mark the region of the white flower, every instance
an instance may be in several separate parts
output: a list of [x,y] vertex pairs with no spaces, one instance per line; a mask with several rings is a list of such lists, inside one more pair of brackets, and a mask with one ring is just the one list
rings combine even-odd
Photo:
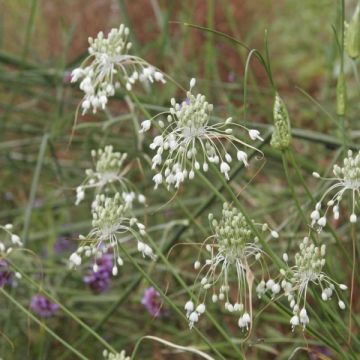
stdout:
[[[195,269],[199,269],[199,273],[197,277],[198,285],[194,287],[199,289],[199,294],[193,298],[206,300],[207,293],[211,291],[211,299],[215,303],[219,300],[224,302],[224,309],[230,312],[238,314],[240,318],[238,323],[241,328],[247,330],[251,323],[251,306],[250,302],[252,298],[250,291],[252,284],[253,274],[251,268],[254,264],[254,260],[260,263],[260,269],[265,270],[265,263],[262,258],[263,252],[258,243],[258,239],[248,224],[242,213],[238,210],[225,203],[223,207],[221,220],[215,220],[212,214],[209,214],[209,220],[214,234],[208,238],[212,239],[212,243],[203,244],[210,256],[204,262],[196,261]],[[205,310],[205,303],[203,302],[196,306],[192,301],[188,301],[185,306],[186,314],[189,319],[189,324],[191,328],[198,320],[200,316]],[[259,295],[265,293],[265,282],[263,279],[257,287],[257,292]],[[273,283],[274,287],[274,293],[280,291],[280,285]],[[271,231],[267,225],[261,225],[263,231]],[[231,279],[235,273],[237,280],[232,283]],[[253,223],[255,227],[260,224]],[[193,321],[189,318],[192,314]]]
[[338,299],[339,307],[343,309],[342,305],[343,303],[340,299],[337,288],[344,290],[348,289],[345,285],[337,283],[326,274],[322,270],[325,264],[326,245],[319,247],[309,243],[309,238],[306,236],[300,245],[300,251],[295,254],[295,265],[285,270],[281,271],[282,280],[281,285],[293,311],[294,315],[289,321],[293,328],[302,323],[304,329],[309,322],[309,318],[306,311],[307,292],[310,286],[313,287],[318,286],[322,290],[321,297],[323,301],[329,301],[334,293]]
[[[340,212],[339,209],[339,205],[343,197],[345,192],[350,191],[351,193],[352,207],[349,219],[351,223],[357,223],[357,216],[355,213],[355,207],[356,203],[360,198],[360,150],[355,157],[350,149],[348,152],[348,156],[343,159],[343,167],[334,164],[333,171],[335,177],[329,178],[323,178],[317,173],[313,173],[314,177],[333,182],[333,183],[325,192],[317,204],[315,209],[311,214],[312,226],[317,225],[320,230],[326,225],[326,217],[330,208],[333,210],[333,215],[336,220],[339,219]],[[320,214],[322,204],[329,195],[330,197],[326,204],[326,208],[322,217]]]
[[123,349],[120,353],[112,353],[107,350],[104,350],[103,352],[103,356],[105,360],[130,360],[130,357],[125,355],[127,354],[125,352]]
[[[248,165],[247,154],[238,147],[256,150],[262,154],[259,150],[236,137],[233,133],[235,127],[245,129],[252,140],[262,140],[257,130],[249,130],[244,126],[235,122],[230,118],[221,122],[213,123],[211,117],[213,105],[207,102],[205,96],[200,94],[194,95],[191,90],[195,84],[195,79],[190,80],[190,89],[187,93],[187,99],[180,104],[173,97],[167,117],[167,121],[159,120],[160,127],[164,129],[161,135],[156,136],[149,147],[157,153],[152,159],[154,169],[159,168],[157,175],[161,175],[168,187],[173,186],[177,188],[188,178],[193,179],[196,171],[202,168],[205,173],[208,169],[208,163],[218,164],[222,173],[229,179],[230,164],[233,160],[232,151],[234,151],[238,160],[246,166]],[[155,188],[159,185],[160,176],[154,176]],[[145,123],[144,128],[146,129],[149,123]],[[155,120],[161,113],[151,120]]]
[[114,152],[113,147],[114,146],[108,145],[103,148],[105,149],[92,150],[91,154],[93,159],[94,167],[93,169],[85,169],[86,177],[82,184],[76,188],[76,200],[75,204],[78,205],[85,197],[85,190],[93,188],[98,192],[102,191],[103,188],[111,186],[116,188],[121,194],[125,204],[130,208],[136,198],[140,203],[145,203],[145,198],[142,194],[138,194],[134,185],[130,182],[126,176],[128,169],[124,164],[127,157],[127,153]]
[[92,229],[86,237],[81,236],[80,238],[82,241],[77,251],[70,256],[70,266],[72,267],[80,265],[82,260],[81,256],[89,257],[93,256],[95,264],[97,258],[110,251],[112,251],[114,258],[114,263],[113,274],[116,275],[118,273],[117,264],[121,266],[123,261],[119,253],[119,244],[123,244],[133,238],[137,239],[137,245],[138,251],[143,255],[155,259],[155,256],[150,246],[143,242],[143,237],[146,235],[145,226],[138,221],[135,217],[132,217],[129,209],[124,202],[119,192],[113,197],[105,197],[105,195],[97,195],[94,202],[92,212]]
[[12,232],[13,228],[13,224],[7,224],[4,226],[0,225],[0,230],[1,230],[5,233],[5,237],[0,239],[0,258],[4,257],[12,251],[14,246],[17,247],[22,247],[23,245],[22,241],[21,241],[20,237]]
[[149,130],[151,126],[151,122],[150,120],[146,120],[141,123],[141,128],[140,133],[143,133]]
[[89,37],[89,55],[84,61],[80,68],[74,69],[72,73],[72,82],[80,81],[80,89],[85,93],[82,102],[83,115],[91,108],[95,114],[98,109],[105,109],[109,97],[114,96],[116,90],[124,83],[127,90],[130,91],[133,85],[138,81],[145,83],[161,82],[165,83],[164,75],[154,67],[139,57],[129,54],[132,44],[128,41],[129,29],[122,24],[117,28],[113,28],[106,38],[102,32],[98,32],[96,39]]

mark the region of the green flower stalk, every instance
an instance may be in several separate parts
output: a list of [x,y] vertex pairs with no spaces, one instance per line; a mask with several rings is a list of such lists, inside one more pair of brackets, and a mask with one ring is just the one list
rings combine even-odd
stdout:
[[336,90],[336,112],[338,116],[344,116],[346,112],[347,96],[346,83],[345,76],[343,72],[341,72],[338,78],[338,80]]
[[280,150],[285,150],[290,146],[292,137],[291,136],[291,129],[289,115],[285,104],[281,97],[276,92],[275,99],[273,109],[274,129],[270,143],[273,148]]
[[360,54],[360,2],[356,7],[355,11],[349,24],[345,22],[345,50],[348,56],[354,60],[358,58]]

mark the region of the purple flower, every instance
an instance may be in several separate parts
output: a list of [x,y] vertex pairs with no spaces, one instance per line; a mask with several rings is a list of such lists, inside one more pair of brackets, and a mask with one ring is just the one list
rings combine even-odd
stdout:
[[46,318],[51,317],[57,312],[59,308],[58,304],[53,303],[44,296],[40,294],[37,294],[32,297],[30,305],[30,308],[41,317]]
[[76,249],[76,245],[74,241],[72,241],[67,237],[63,236],[59,236],[56,240],[54,246],[54,252],[59,255],[61,255],[68,252],[68,253],[72,252]]
[[314,346],[311,350],[310,355],[310,359],[313,360],[320,360],[324,358],[324,356],[329,359],[333,358],[332,357],[332,354],[330,350],[327,348],[323,346]]
[[9,271],[9,266],[7,261],[3,259],[0,259],[0,287],[2,287],[7,284],[10,284],[12,279],[12,274],[10,270]]
[[162,315],[161,306],[160,294],[152,287],[148,287],[145,291],[142,299],[141,302],[151,315],[155,317],[158,317]]
[[106,291],[110,287],[111,281],[112,272],[113,264],[113,259],[112,254],[106,254],[108,253],[102,255],[102,257],[96,260],[97,270],[96,272],[92,268],[84,278],[85,283],[89,285],[92,291],[96,293],[102,293]]

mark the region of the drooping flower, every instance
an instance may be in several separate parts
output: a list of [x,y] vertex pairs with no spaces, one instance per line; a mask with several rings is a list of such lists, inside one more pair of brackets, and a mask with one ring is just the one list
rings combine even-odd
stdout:
[[82,243],[77,250],[70,257],[70,267],[75,267],[80,265],[82,261],[82,256],[89,257],[94,257],[94,270],[97,270],[96,260],[106,253],[112,252],[114,264],[112,270],[113,276],[117,275],[118,271],[117,265],[122,266],[123,261],[119,253],[119,244],[123,244],[133,238],[137,239],[137,248],[143,255],[151,258],[155,257],[151,247],[143,242],[142,238],[146,235],[145,226],[141,223],[129,212],[129,208],[123,203],[120,193],[116,193],[114,197],[107,197],[103,194],[97,195],[93,204],[92,213],[92,229],[87,237],[81,236]]
[[[187,100],[180,104],[176,102],[174,98],[171,99],[171,107],[165,121],[159,119],[158,124],[163,130],[162,134],[156,136],[150,146],[152,150],[156,151],[156,155],[152,159],[152,167],[161,169],[154,176],[155,188],[164,181],[169,189],[172,185],[178,188],[187,178],[193,179],[196,171],[202,168],[204,172],[208,171],[209,163],[218,164],[221,172],[228,180],[234,154],[246,167],[248,163],[248,157],[244,149],[253,149],[262,154],[260,150],[237,138],[233,133],[233,128],[238,127],[246,130],[251,140],[263,140],[258,130],[249,129],[229,118],[224,121],[216,123],[211,121],[211,114],[213,110],[213,105],[207,102],[205,96],[200,94],[195,95],[191,92],[195,84],[195,79],[191,79],[190,84],[190,89],[187,93]],[[147,131],[152,123],[147,119],[142,125],[142,132]],[[163,114],[157,115],[154,119]]]
[[161,316],[161,308],[162,304],[161,303],[160,294],[152,287],[148,287],[145,291],[142,299],[141,302],[147,310],[153,317],[157,317]]
[[113,256],[107,253],[96,259],[96,264],[95,268],[90,269],[84,278],[85,283],[88,284],[92,291],[99,294],[104,292],[110,287],[111,283],[112,272],[113,266]]
[[103,352],[103,356],[105,360],[130,360],[130,357],[125,355],[127,354],[125,352],[123,349],[120,353],[112,353],[107,350],[104,350]]
[[4,257],[12,251],[14,247],[22,247],[23,245],[22,241],[18,235],[12,232],[13,228],[13,224],[7,224],[4,226],[0,225],[0,229],[4,232],[6,236],[0,240],[0,257]]
[[[263,259],[264,252],[261,248],[258,238],[247,222],[243,214],[236,208],[224,203],[222,213],[222,217],[218,222],[211,213],[209,216],[210,223],[213,230],[213,235],[209,237],[210,243],[205,245],[207,251],[210,255],[210,259],[206,259],[203,263],[198,259],[194,265],[195,269],[200,269],[197,278],[200,281],[196,304],[191,299],[186,303],[185,308],[189,322],[190,328],[197,322],[201,314],[205,312],[206,307],[205,303],[208,292],[212,291],[212,300],[214,303],[220,300],[224,302],[224,307],[227,311],[238,314],[239,318],[238,323],[239,327],[244,330],[248,330],[251,325],[252,311],[252,288],[254,275],[251,269],[255,262],[258,262],[262,271],[265,267],[265,263]],[[262,231],[269,231],[273,237],[278,237],[278,233],[274,230],[270,230],[267,224],[258,224],[253,222],[254,226],[261,226]],[[231,276],[236,276],[236,281],[231,283]]]
[[[325,192],[318,203],[316,205],[315,209],[311,214],[312,226],[317,225],[321,229],[326,225],[328,212],[331,207],[332,209],[335,220],[339,219],[340,213],[340,209],[339,205],[343,197],[345,192],[350,191],[351,193],[352,205],[351,214],[349,219],[351,223],[355,223],[357,221],[357,217],[355,210],[356,203],[360,197],[360,150],[355,157],[353,153],[350,149],[348,152],[348,156],[343,159],[343,167],[334,164],[333,171],[335,177],[331,178],[327,178],[321,177],[318,173],[314,172],[313,175],[314,177],[333,182],[333,183]],[[326,208],[322,216],[321,214],[321,208],[324,201],[329,195],[330,199],[326,202]]]
[[59,308],[59,305],[50,301],[49,299],[44,296],[40,294],[37,294],[33,296],[31,300],[30,307],[36,314],[43,318],[47,318],[51,317],[56,314]]
[[80,88],[85,94],[81,105],[84,115],[91,107],[94,114],[99,109],[105,109],[109,97],[114,96],[116,89],[119,89],[124,83],[127,90],[130,91],[133,85],[138,81],[145,83],[161,82],[165,83],[164,75],[154,67],[141,58],[128,53],[133,43],[128,41],[129,33],[129,29],[122,24],[117,28],[113,28],[105,38],[103,31],[98,33],[96,38],[89,37],[89,46],[88,50],[89,54],[80,67],[73,70],[72,75],[72,82],[76,82],[81,79]]
[[127,157],[127,153],[113,152],[113,146],[109,145],[104,147],[104,149],[92,150],[91,154],[94,162],[94,169],[85,169],[86,177],[82,184],[76,188],[76,200],[75,204],[77,205],[85,198],[85,189],[94,188],[98,192],[111,185],[115,186],[121,194],[123,199],[124,203],[131,207],[134,200],[137,199],[140,203],[144,203],[145,199],[144,195],[136,193],[135,186],[125,177],[129,168],[123,165]]
[[[317,247],[309,241],[309,237],[305,237],[299,247],[300,251],[295,254],[295,265],[286,269],[281,269],[281,275],[283,279],[281,282],[281,286],[289,302],[293,312],[293,316],[290,320],[293,329],[297,326],[302,324],[304,329],[310,320],[306,310],[307,298],[307,292],[309,288],[319,287],[321,290],[321,296],[323,301],[329,301],[334,294],[336,297],[340,308],[345,310],[345,305],[339,295],[339,290],[346,290],[347,286],[343,284],[338,284],[327,275],[323,270],[326,262],[325,258],[326,252],[326,246]],[[288,260],[288,255],[284,254],[283,258],[286,263]]]

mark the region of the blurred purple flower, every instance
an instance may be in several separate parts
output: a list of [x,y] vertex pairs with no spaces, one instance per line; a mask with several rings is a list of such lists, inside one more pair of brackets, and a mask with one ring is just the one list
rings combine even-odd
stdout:
[[37,294],[32,297],[30,305],[30,308],[41,317],[46,318],[51,317],[57,312],[59,308],[58,304],[53,303],[44,296],[40,294]]
[[59,236],[56,240],[54,246],[54,250],[55,254],[59,255],[63,255],[65,253],[69,252],[69,253],[74,251],[76,249],[76,245],[74,241],[72,241],[67,237],[63,236]]
[[113,264],[113,259],[112,254],[103,254],[102,257],[96,260],[97,270],[96,272],[92,268],[84,278],[85,283],[89,285],[92,291],[96,293],[102,293],[106,291],[110,287],[111,281],[112,272]]
[[333,359],[331,351],[327,348],[323,346],[316,346],[312,348],[310,353],[309,356],[311,360],[315,360],[328,359]]
[[162,314],[161,307],[160,294],[152,287],[148,287],[145,291],[142,299],[141,302],[151,315],[155,317],[160,317]]
[[63,84],[70,84],[71,82],[72,77],[71,73],[73,73],[69,70],[66,70],[63,75]]
[[10,284],[12,279],[12,275],[10,269],[9,271],[9,266],[7,261],[3,259],[0,259],[0,287],[2,287],[7,284]]

